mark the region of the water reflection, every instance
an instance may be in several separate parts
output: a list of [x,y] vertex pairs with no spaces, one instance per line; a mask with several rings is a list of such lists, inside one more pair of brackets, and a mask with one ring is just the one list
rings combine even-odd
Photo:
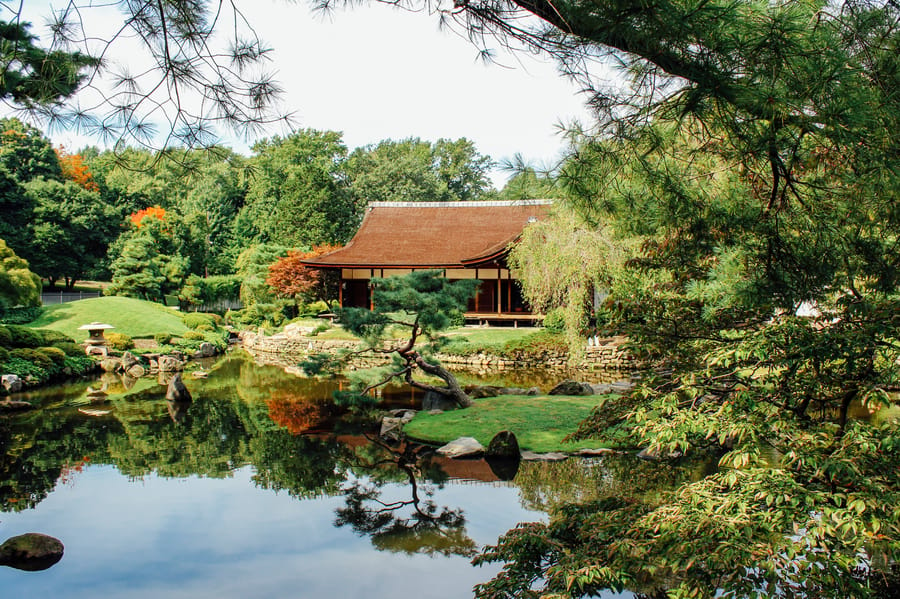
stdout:
[[[195,401],[181,405],[165,401],[165,387],[154,379],[104,379],[108,395],[101,411],[84,402],[89,384],[83,383],[33,393],[45,409],[0,420],[0,536],[7,537],[36,528],[66,539],[67,558],[36,579],[0,571],[0,587],[18,597],[65,591],[66,597],[93,597],[104,594],[120,597],[178,596],[207,597],[340,595],[346,597],[395,596],[470,596],[472,586],[493,576],[489,568],[472,569],[468,557],[520,521],[543,519],[543,513],[566,501],[585,499],[623,484],[622,494],[645,493],[684,474],[650,476],[643,465],[623,458],[555,463],[492,464],[482,461],[454,461],[434,456],[428,449],[405,443],[390,445],[365,438],[327,399],[339,381],[302,379],[234,354],[208,367],[209,378],[187,382]],[[384,396],[394,406],[410,406],[417,400],[408,389],[396,388]],[[406,560],[402,581],[386,577],[400,559]],[[241,583],[228,588],[218,582],[240,571]],[[352,560],[361,580],[346,581],[346,566]],[[153,572],[173,572],[172,588]]]
[[[471,556],[476,552],[476,543],[465,533],[466,520],[462,509],[439,505],[434,501],[435,485],[440,486],[447,480],[447,475],[431,458],[433,453],[430,449],[406,441],[393,446],[371,437],[365,451],[359,451],[354,461],[357,470],[369,474],[365,479],[352,479],[340,488],[346,505],[337,509],[335,523],[336,527],[349,526],[358,534],[368,536],[376,549],[395,552]],[[404,477],[409,496],[384,499],[385,482],[396,480],[398,476]]]

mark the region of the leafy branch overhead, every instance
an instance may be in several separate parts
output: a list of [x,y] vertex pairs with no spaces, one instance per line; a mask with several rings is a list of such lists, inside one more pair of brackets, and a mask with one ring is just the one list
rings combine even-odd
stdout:
[[[363,340],[365,344],[364,349],[346,354],[335,360],[328,356],[315,356],[303,366],[309,373],[317,373],[326,368],[334,369],[363,354],[389,356],[392,364],[376,373],[353,374],[359,382],[352,393],[343,397],[344,402],[369,402],[367,393],[394,380],[401,380],[417,388],[440,394],[453,400],[463,408],[471,404],[471,400],[448,370],[429,356],[441,343],[440,332],[450,327],[464,312],[479,283],[477,280],[450,280],[443,277],[441,271],[417,271],[405,276],[373,280],[372,309],[348,308],[340,310],[340,320],[346,330]],[[429,383],[427,377],[435,377],[443,381],[443,385]],[[401,333],[403,338],[399,340],[393,337]]]

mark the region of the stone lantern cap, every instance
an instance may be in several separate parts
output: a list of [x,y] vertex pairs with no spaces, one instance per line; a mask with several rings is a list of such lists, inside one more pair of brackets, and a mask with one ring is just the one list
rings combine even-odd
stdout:
[[96,322],[83,325],[79,327],[79,330],[87,330],[89,333],[89,338],[84,342],[89,346],[98,346],[107,344],[104,335],[104,330],[116,328],[112,325]]
[[83,325],[79,327],[79,330],[86,330],[90,331],[99,330],[104,330],[116,328],[112,325],[96,322],[91,322],[93,323]]

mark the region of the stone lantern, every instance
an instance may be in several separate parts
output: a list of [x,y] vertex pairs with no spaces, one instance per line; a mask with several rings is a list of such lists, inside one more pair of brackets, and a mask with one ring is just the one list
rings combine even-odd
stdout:
[[80,326],[78,330],[85,330],[89,332],[89,338],[84,342],[86,355],[97,354],[107,356],[107,350],[106,345],[107,341],[104,335],[104,330],[116,328],[112,325],[96,322]]

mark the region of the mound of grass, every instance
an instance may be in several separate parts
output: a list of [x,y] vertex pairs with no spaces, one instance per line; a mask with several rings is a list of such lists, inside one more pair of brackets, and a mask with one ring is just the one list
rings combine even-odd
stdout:
[[572,397],[566,396],[515,396],[511,395],[477,400],[473,407],[436,414],[420,413],[404,428],[404,432],[414,439],[443,444],[462,436],[473,437],[486,446],[495,434],[503,430],[510,430],[515,434],[521,449],[539,452],[562,451],[573,451],[582,448],[598,448],[608,446],[601,441],[589,440],[563,443],[563,439],[577,430],[579,424],[589,416],[592,410],[605,396]]
[[101,322],[115,326],[115,332],[127,335],[132,338],[151,338],[158,333],[169,333],[174,336],[180,336],[188,330],[180,313],[160,304],[126,297],[111,296],[88,299],[45,307],[42,315],[37,319],[26,326],[31,327],[58,331],[80,342],[87,338],[87,331],[79,330],[80,326],[93,322]]

